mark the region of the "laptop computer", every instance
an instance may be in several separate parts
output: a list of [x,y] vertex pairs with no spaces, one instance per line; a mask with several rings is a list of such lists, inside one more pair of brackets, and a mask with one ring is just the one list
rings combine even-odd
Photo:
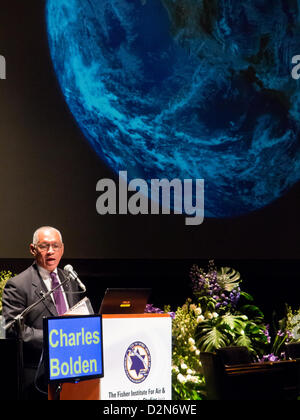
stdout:
[[107,288],[104,296],[99,310],[99,314],[139,314],[144,313],[151,292],[151,288]]

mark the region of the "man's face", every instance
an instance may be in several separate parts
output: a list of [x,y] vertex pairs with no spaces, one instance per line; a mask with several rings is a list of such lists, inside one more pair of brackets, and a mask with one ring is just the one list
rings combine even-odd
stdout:
[[38,241],[36,245],[32,244],[30,246],[30,251],[34,256],[37,264],[50,272],[56,269],[60,261],[64,251],[64,246],[57,231],[52,229],[43,229],[39,231],[38,237]]

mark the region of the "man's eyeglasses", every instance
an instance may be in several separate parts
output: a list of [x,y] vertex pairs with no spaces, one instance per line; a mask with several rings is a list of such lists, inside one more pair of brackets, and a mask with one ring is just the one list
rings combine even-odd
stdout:
[[41,243],[43,244],[38,244],[37,247],[40,251],[44,252],[49,250],[51,246],[54,251],[58,251],[62,246],[62,244],[56,243],[51,244],[47,243]]

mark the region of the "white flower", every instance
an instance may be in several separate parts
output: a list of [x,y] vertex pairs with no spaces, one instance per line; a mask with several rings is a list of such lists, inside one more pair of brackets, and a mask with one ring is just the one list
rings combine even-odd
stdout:
[[189,367],[184,363],[181,364],[181,369],[184,370],[185,370]]
[[195,345],[195,340],[194,339],[190,337],[188,340],[188,342],[191,346]]
[[212,314],[213,318],[216,318],[220,315],[216,312],[213,312]]
[[178,366],[172,366],[172,369],[174,373],[179,373],[179,370]]
[[191,375],[195,373],[194,372],[192,369],[187,369],[187,374]]
[[203,310],[199,307],[197,307],[194,312],[195,312],[195,315],[201,315],[202,311]]
[[185,376],[180,373],[177,375],[177,380],[181,383],[185,383],[186,381],[186,380]]
[[186,382],[198,383],[199,382],[199,378],[197,376],[193,375],[190,375],[190,374],[186,376]]
[[190,379],[191,382],[194,383],[198,383],[199,382],[199,378],[196,376],[192,376]]
[[189,348],[191,352],[195,352],[197,349],[195,345],[191,345],[193,346],[189,346],[191,347]]
[[197,317],[197,323],[203,322],[205,319],[203,315],[201,315]]
[[197,349],[195,352],[196,356],[199,356],[200,354],[200,350]]

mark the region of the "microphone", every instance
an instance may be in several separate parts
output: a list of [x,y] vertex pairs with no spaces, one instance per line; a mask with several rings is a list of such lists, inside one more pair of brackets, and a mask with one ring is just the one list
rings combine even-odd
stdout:
[[76,273],[71,265],[67,265],[64,267],[64,271],[68,278],[75,280],[83,291],[85,292],[86,291],[86,287],[85,286],[78,277],[78,274]]

